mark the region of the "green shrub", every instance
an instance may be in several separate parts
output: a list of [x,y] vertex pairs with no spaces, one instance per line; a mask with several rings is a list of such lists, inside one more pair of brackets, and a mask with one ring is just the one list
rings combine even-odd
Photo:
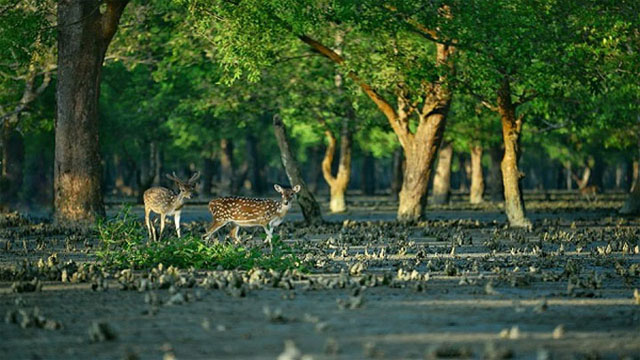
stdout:
[[279,270],[294,269],[304,270],[303,265],[296,255],[291,247],[283,243],[276,235],[273,239],[273,251],[268,254],[263,253],[261,249],[220,243],[208,244],[198,236],[188,233],[179,238],[168,235],[166,229],[163,239],[157,242],[149,241],[146,229],[139,220],[129,214],[130,209],[126,208],[114,218],[99,222],[97,226],[98,235],[102,245],[100,250],[95,253],[102,265],[110,269],[145,269],[154,267],[161,263],[166,266],[172,265],[179,268],[212,269],[244,269],[259,268]]

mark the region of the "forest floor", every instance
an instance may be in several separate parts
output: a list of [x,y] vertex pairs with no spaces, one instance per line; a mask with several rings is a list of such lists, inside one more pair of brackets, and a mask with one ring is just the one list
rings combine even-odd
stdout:
[[[367,359],[482,358],[553,359],[640,358],[640,295],[634,298],[634,290],[640,288],[640,219],[616,216],[623,196],[609,195],[591,203],[568,194],[561,196],[530,196],[527,203],[534,231],[508,229],[498,206],[470,206],[457,197],[449,207],[429,207],[425,221],[402,225],[394,222],[394,204],[381,197],[353,197],[349,213],[327,216],[329,223],[321,227],[305,228],[295,210],[276,231],[306,264],[306,271],[216,271],[156,269],[150,274],[139,271],[110,273],[90,270],[71,281],[66,262],[93,263],[99,245],[93,234],[61,230],[51,225],[6,218],[0,224],[0,313],[6,317],[0,325],[0,359]],[[202,233],[210,218],[203,204],[187,206],[183,218],[186,232]],[[261,247],[260,231],[241,230],[246,242]],[[32,273],[40,280],[29,280]]]

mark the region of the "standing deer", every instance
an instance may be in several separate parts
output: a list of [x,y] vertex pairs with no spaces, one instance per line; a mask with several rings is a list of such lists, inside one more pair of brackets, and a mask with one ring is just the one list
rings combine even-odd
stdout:
[[[150,188],[144,192],[145,222],[148,229],[150,238],[155,241],[159,240],[162,236],[165,224],[165,217],[173,215],[178,237],[181,237],[180,228],[180,220],[181,210],[184,204],[184,199],[190,199],[195,192],[195,182],[199,177],[199,172],[196,172],[190,179],[185,182],[179,179],[173,171],[173,175],[166,174],[167,178],[174,181],[178,188],[179,192],[162,187],[154,187]],[[160,235],[156,239],[156,230],[150,220],[150,212],[154,212],[160,215]]]
[[300,185],[296,185],[291,189],[287,188],[283,188],[276,183],[273,188],[282,195],[281,201],[240,197],[225,197],[211,200],[209,204],[209,209],[213,217],[213,222],[203,237],[206,239],[210,238],[215,232],[225,225],[230,222],[234,224],[229,235],[236,241],[238,241],[238,233],[239,227],[247,227],[262,226],[267,236],[266,240],[271,246],[271,240],[273,233],[273,229],[281,223],[291,206],[291,202],[296,193],[301,189]]
[[598,186],[594,185],[588,185],[590,186],[586,186],[579,188],[579,193],[580,193],[582,197],[586,198],[587,201],[590,202],[596,201],[599,190]]

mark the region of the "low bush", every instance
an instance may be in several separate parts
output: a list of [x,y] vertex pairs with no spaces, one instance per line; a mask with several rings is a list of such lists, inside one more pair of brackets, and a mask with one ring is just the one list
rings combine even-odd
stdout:
[[98,223],[97,229],[102,248],[96,252],[97,259],[108,269],[146,269],[154,267],[161,263],[166,266],[172,265],[179,268],[212,269],[244,269],[259,268],[279,270],[293,269],[304,270],[303,264],[297,257],[291,247],[285,244],[276,236],[272,239],[273,245],[273,251],[269,253],[263,253],[262,249],[218,242],[209,244],[196,235],[188,233],[179,238],[167,235],[166,228],[164,237],[161,241],[155,242],[148,239],[148,234],[141,221],[130,215],[129,209],[125,209],[115,217]]

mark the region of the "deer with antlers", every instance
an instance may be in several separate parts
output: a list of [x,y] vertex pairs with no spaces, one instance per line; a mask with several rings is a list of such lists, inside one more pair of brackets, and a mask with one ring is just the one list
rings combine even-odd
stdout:
[[230,234],[235,241],[238,241],[238,233],[239,227],[247,227],[262,226],[267,236],[266,240],[271,246],[271,239],[273,235],[273,229],[280,224],[291,207],[293,198],[301,189],[300,185],[296,185],[292,188],[284,188],[276,183],[273,188],[283,196],[280,201],[269,199],[262,199],[239,197],[224,197],[211,200],[209,204],[209,209],[213,217],[213,222],[207,231],[203,238],[208,239],[218,230],[228,223],[234,224]]
[[[146,226],[149,232],[150,239],[157,241],[161,238],[165,225],[165,219],[166,215],[173,216],[178,237],[181,237],[180,228],[180,222],[181,210],[184,204],[185,199],[190,199],[195,192],[195,183],[199,176],[199,172],[196,172],[188,181],[183,181],[176,176],[174,171],[172,175],[166,174],[167,178],[175,182],[179,190],[178,192],[164,187],[152,187],[145,191],[143,196],[145,211],[145,220]],[[151,211],[160,215],[160,235],[156,238],[156,230],[150,220],[150,215]]]

